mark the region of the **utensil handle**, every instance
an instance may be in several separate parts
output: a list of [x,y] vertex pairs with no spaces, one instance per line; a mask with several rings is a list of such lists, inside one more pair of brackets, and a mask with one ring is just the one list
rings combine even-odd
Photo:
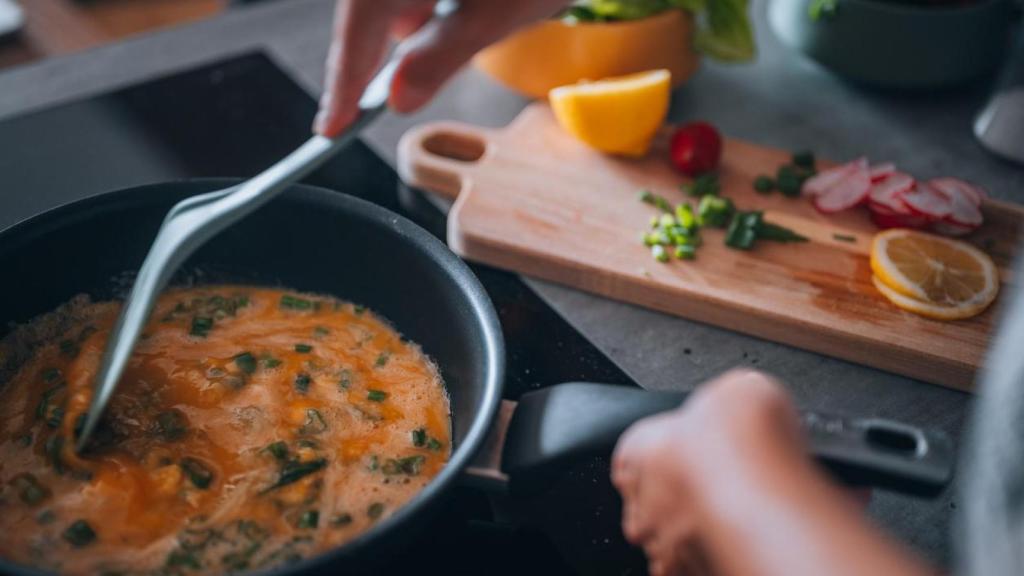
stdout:
[[[641,418],[677,408],[685,401],[687,394],[644,391],[636,388],[588,383],[568,383],[525,394],[519,401],[509,425],[502,456],[502,470],[508,475],[511,490],[519,492],[540,488],[552,473],[579,457],[609,454],[624,430]],[[883,488],[911,495],[932,496],[941,491],[951,480],[954,461],[952,443],[942,432],[924,430],[904,423],[876,418],[854,419],[829,416],[814,412],[802,412],[802,418],[811,456],[838,480],[847,484]]]
[[[377,72],[365,88],[358,103],[358,114],[351,124],[340,134],[332,139],[315,134],[297,149],[241,186],[234,192],[208,206],[207,223],[195,240],[196,245],[203,243],[210,237],[258,208],[270,200],[286,187],[307,175],[351,142],[371,123],[386,110],[392,83],[403,58],[417,42],[418,33],[396,45],[385,63]],[[420,31],[437,26],[459,8],[456,0],[441,0],[435,4],[433,17]]]

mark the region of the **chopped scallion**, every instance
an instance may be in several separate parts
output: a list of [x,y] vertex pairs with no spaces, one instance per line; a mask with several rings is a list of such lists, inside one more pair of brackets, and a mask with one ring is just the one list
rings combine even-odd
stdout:
[[427,439],[427,434],[425,428],[419,428],[411,431],[411,436],[412,444],[416,447],[422,447],[426,445]]
[[296,526],[300,529],[312,529],[316,528],[319,522],[319,512],[315,510],[307,510],[300,515]]
[[372,519],[377,519],[383,514],[384,510],[384,504],[379,502],[375,502],[370,505],[367,509],[367,516]]
[[62,537],[74,547],[83,547],[92,543],[96,538],[95,532],[87,521],[80,519],[74,522],[63,532]]
[[281,297],[279,304],[281,308],[295,310],[309,310],[314,308],[314,302],[308,299],[302,298],[295,296],[286,294]]
[[651,247],[651,253],[653,258],[658,261],[664,263],[669,261],[669,255],[664,246],[660,244]]
[[242,352],[234,357],[233,360],[235,364],[240,370],[246,374],[251,374],[255,372],[257,367],[257,362],[254,356],[249,352]]
[[772,192],[775,188],[775,181],[770,177],[766,175],[760,175],[755,178],[753,185],[754,190],[760,193],[765,194]]
[[300,373],[295,377],[294,384],[297,391],[303,394],[307,392],[310,386],[311,378],[309,374],[304,373]]
[[198,337],[206,337],[209,331],[212,329],[214,322],[211,317],[205,317],[197,316],[192,319],[190,330],[190,335]]
[[181,460],[180,466],[187,476],[192,484],[197,488],[206,490],[209,487],[213,479],[213,473],[207,465],[195,458],[187,457]]
[[273,456],[277,460],[286,460],[288,456],[289,452],[287,445],[284,441],[277,441],[268,445],[264,450]]

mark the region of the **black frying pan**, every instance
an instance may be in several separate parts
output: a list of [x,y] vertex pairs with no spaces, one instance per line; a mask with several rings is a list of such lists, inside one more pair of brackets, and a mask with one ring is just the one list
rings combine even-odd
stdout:
[[[331,191],[299,185],[212,240],[185,264],[177,282],[233,282],[285,286],[296,290],[330,294],[369,306],[392,322],[402,334],[416,342],[437,362],[451,398],[454,451],[450,462],[418,497],[363,535],[340,548],[274,572],[280,574],[333,573],[371,566],[441,505],[456,483],[467,479],[524,492],[538,487],[575,457],[608,452],[622,431],[636,419],[680,405],[684,395],[591,384],[565,384],[526,394],[516,406],[500,402],[505,360],[501,330],[489,299],[469,269],[438,240],[406,219],[372,204]],[[180,199],[229,185],[222,179],[161,184],[118,191],[65,205],[0,232],[0,268],[5,279],[0,306],[0,323],[23,323],[82,292],[100,300],[120,297],[128,286],[125,272],[138,269],[167,210]],[[952,449],[946,437],[897,423],[872,420],[853,421],[804,414],[813,455],[840,480],[932,495],[943,488],[951,477]],[[40,572],[0,561],[1,573],[36,574]]]

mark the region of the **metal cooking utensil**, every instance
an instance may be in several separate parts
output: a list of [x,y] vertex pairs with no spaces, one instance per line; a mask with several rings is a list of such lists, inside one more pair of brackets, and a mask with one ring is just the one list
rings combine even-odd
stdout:
[[[291,184],[305,176],[354,139],[368,125],[385,110],[392,82],[402,57],[417,41],[415,35],[396,46],[391,56],[367,86],[359,101],[357,119],[340,135],[331,139],[316,134],[290,154],[255,177],[237,186],[192,197],[178,203],[168,212],[146,257],[110,335],[95,382],[95,389],[85,421],[76,443],[76,450],[81,451],[95,429],[115,389],[159,293],[179,265],[209,239],[269,201]],[[456,10],[458,5],[454,0],[440,0],[435,6],[434,17],[424,28],[433,26]]]

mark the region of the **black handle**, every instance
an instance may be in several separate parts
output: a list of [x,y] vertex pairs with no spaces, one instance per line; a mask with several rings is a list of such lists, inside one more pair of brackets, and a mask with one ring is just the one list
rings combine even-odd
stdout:
[[[511,419],[502,455],[502,470],[509,476],[510,488],[517,492],[529,491],[543,486],[552,473],[564,468],[567,463],[581,457],[608,454],[626,428],[639,419],[678,407],[687,398],[685,393],[652,392],[630,387],[583,383],[566,383],[522,395]],[[884,488],[911,495],[930,496],[941,491],[950,482],[954,462],[952,444],[942,432],[927,431],[902,423],[879,419],[847,419],[806,412],[802,414],[811,455],[840,481],[848,484]]]

